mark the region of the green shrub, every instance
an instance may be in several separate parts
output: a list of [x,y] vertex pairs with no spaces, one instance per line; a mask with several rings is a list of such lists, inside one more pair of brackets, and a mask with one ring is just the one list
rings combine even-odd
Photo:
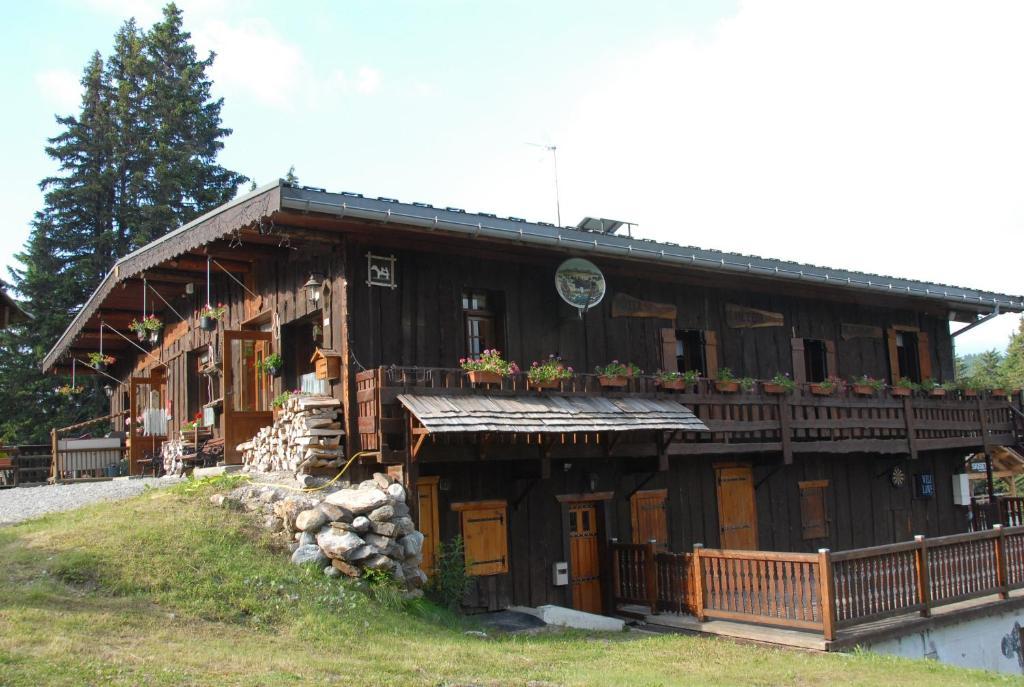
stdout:
[[425,588],[425,592],[430,599],[447,608],[454,611],[459,609],[465,594],[469,588],[471,579],[467,571],[467,563],[465,559],[464,543],[461,536],[455,536],[446,546],[443,542],[438,544],[435,556],[435,567]]

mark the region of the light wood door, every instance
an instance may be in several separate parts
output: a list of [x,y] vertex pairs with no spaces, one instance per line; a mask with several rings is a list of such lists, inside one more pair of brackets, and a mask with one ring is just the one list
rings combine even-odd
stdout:
[[[166,378],[162,375],[154,372],[149,376],[132,376],[129,381],[129,408],[128,441],[129,475],[140,475],[145,467],[138,464],[141,459],[158,457],[167,434],[167,409]],[[152,463],[145,466],[152,469]]]
[[727,549],[755,550],[757,545],[756,505],[751,465],[731,465],[729,466],[716,466],[716,475],[720,536],[720,548]]
[[422,548],[423,560],[420,568],[429,575],[433,570],[439,531],[438,488],[439,477],[424,477],[417,481],[418,516],[417,525],[424,538]]
[[223,345],[223,388],[224,410],[222,420],[223,435],[225,439],[225,463],[236,464],[241,462],[241,453],[236,450],[236,446],[253,438],[261,427],[272,425],[273,418],[270,377],[259,370],[257,364],[270,353],[272,333],[268,332],[250,331],[225,331]]
[[570,581],[573,599],[573,607],[578,610],[599,614],[603,612],[597,515],[599,510],[594,503],[579,503],[569,505],[569,536],[571,553],[570,568]]
[[638,491],[631,496],[631,515],[633,544],[644,544],[654,540],[658,545],[668,546],[667,509],[667,489]]

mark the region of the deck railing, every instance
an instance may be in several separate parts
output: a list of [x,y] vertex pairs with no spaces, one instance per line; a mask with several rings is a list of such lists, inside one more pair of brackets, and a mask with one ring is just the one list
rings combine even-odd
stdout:
[[6,460],[0,458],[0,487],[14,487],[22,485],[42,483],[46,482],[50,474],[51,458],[50,445],[21,445],[9,447],[0,447],[0,455],[8,456]]
[[889,389],[870,396],[858,396],[849,389],[827,396],[818,396],[801,387],[791,394],[767,394],[760,384],[748,392],[720,393],[710,379],[681,390],[666,390],[652,377],[632,378],[625,389],[602,389],[597,375],[580,374],[561,383],[558,390],[539,392],[530,390],[524,374],[508,376],[500,384],[481,389],[473,388],[462,370],[442,368],[387,367],[367,370],[356,374],[360,448],[385,454],[405,451],[406,420],[396,398],[400,393],[474,394],[517,395],[543,393],[566,395],[635,395],[675,399],[692,410],[710,430],[677,436],[668,448],[668,455],[780,451],[788,463],[795,453],[851,452],[898,453],[914,455],[923,450],[981,447],[1014,443],[1017,417],[1012,404],[1022,404],[1020,393],[1011,397],[948,397],[894,396]]
[[[656,612],[690,612],[700,620],[715,618],[817,631],[830,641],[836,638],[836,631],[894,616],[912,613],[928,616],[936,608],[971,599],[997,595],[1005,600],[1011,590],[1024,588],[1024,527],[995,526],[991,530],[934,538],[916,537],[914,541],[834,553],[824,549],[815,554],[750,551],[710,550],[697,545],[689,556],[689,573],[663,576],[656,567],[654,575],[645,567],[651,556],[635,558],[629,573],[637,580],[653,580],[659,589],[644,588],[642,594],[625,595],[616,576],[614,595],[616,604],[645,604]],[[613,543],[613,557],[625,545]],[[673,599],[673,604],[662,604],[660,599]]]

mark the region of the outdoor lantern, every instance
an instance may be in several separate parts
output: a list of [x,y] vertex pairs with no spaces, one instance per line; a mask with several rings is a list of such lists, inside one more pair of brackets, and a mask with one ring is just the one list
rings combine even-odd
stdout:
[[113,397],[114,389],[110,384],[106,384],[103,388],[105,394],[108,399]]
[[318,273],[311,273],[310,277],[304,285],[306,291],[307,299],[311,304],[315,306],[319,303],[321,296],[321,290],[323,286],[323,277]]

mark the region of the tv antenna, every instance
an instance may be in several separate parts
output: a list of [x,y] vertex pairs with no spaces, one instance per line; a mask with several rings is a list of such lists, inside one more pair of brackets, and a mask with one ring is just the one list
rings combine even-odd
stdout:
[[545,149],[552,154],[556,202],[556,213],[558,227],[562,226],[560,215],[560,203],[558,179],[557,156],[557,146],[553,144],[543,144],[526,142],[526,145]]

